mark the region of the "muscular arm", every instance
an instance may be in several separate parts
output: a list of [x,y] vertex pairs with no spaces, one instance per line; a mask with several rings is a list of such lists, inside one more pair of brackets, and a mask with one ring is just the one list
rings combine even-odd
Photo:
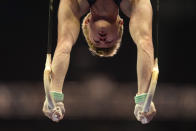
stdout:
[[130,21],[129,25],[130,29],[130,33],[133,39],[137,46],[137,66],[138,86],[138,94],[145,93],[148,91],[149,85],[151,78],[152,70],[154,63],[154,52],[152,38],[152,9],[151,5],[150,0],[134,0],[132,8],[133,7],[130,17]]
[[81,15],[80,14],[79,7],[77,1],[78,0],[61,0],[59,5],[58,16],[58,37],[57,46],[54,55],[52,63],[52,70],[51,91],[62,92],[63,82],[64,84],[64,79],[68,69],[70,57],[70,54],[72,47],[76,41],[78,37],[80,29],[80,20],[79,20]]
[[[138,121],[139,121],[143,124],[146,124],[150,122],[153,118],[156,113],[156,110],[153,102],[150,103],[149,112],[143,112],[144,102],[145,101],[141,100],[143,93],[147,93],[149,89],[149,86],[152,74],[152,70],[154,65],[154,52],[152,38],[152,9],[151,5],[150,0],[123,0],[121,6],[122,11],[126,14],[124,15],[128,15],[130,16],[129,29],[131,35],[133,39],[133,40],[137,46],[137,70],[138,86],[138,90],[137,95],[139,95],[135,105],[134,113]],[[140,99],[141,101],[137,101]]]
[[121,4],[121,9],[124,13],[126,16],[130,17],[129,28],[130,33],[134,42],[137,46],[137,68],[138,88],[138,94],[146,93],[148,91],[149,85],[151,78],[152,70],[154,63],[154,52],[152,40],[152,9],[151,5],[150,0],[123,0]]

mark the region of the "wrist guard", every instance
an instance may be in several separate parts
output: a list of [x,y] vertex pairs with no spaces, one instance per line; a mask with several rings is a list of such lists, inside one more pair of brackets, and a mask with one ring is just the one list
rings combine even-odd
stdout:
[[144,94],[137,95],[134,97],[135,103],[136,104],[144,103],[147,95],[147,93],[142,93]]
[[56,103],[59,102],[63,102],[64,98],[64,94],[63,93],[55,92],[50,92],[50,94],[53,98]]

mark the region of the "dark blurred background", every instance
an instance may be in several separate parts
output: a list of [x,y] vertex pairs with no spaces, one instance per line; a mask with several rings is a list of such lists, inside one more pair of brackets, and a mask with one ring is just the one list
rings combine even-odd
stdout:
[[[1,2],[1,68],[5,70],[1,72],[0,81],[42,81],[42,74],[44,67],[47,40],[48,8],[48,0],[31,2],[24,0],[20,0],[14,1],[9,0]],[[195,83],[195,69],[194,54],[195,50],[194,46],[195,36],[195,26],[196,16],[195,1],[193,0],[160,0],[160,20],[159,31],[160,35],[159,37],[160,43],[159,48],[160,82],[170,82]],[[128,24],[129,20],[121,12],[121,16],[125,19],[125,31],[121,48],[116,56],[110,59],[102,59],[92,56],[88,49],[83,36],[81,32],[76,45],[73,49],[71,56],[71,60],[67,80],[80,80],[84,73],[88,73],[93,74],[98,72],[105,73],[112,76],[115,80],[125,82],[136,81],[136,47],[129,35],[128,30]],[[59,0],[55,2],[56,4],[56,12],[57,10]],[[56,45],[54,44],[54,50]]]
[[[65,98],[65,105],[67,109],[67,114],[64,120],[58,124],[53,123],[42,115],[41,109],[44,98],[44,93],[42,81],[45,59],[47,41],[48,15],[48,0],[33,1],[21,0],[7,0],[0,3],[0,29],[1,37],[0,56],[1,60],[0,65],[1,70],[0,81],[0,130],[41,130],[45,129],[54,130],[82,130],[86,131],[133,130],[195,130],[194,123],[196,119],[196,105],[194,100],[196,95],[195,58],[195,41],[196,5],[194,0],[160,0],[159,47],[159,70],[160,68],[159,82],[155,97],[155,104],[158,109],[158,113],[154,120],[149,125],[144,126],[137,122],[133,115],[134,105],[133,98],[137,90],[136,62],[137,49],[130,36],[128,30],[128,24],[129,20],[120,11],[120,15],[124,18],[125,24],[125,29],[122,44],[118,54],[111,58],[100,58],[91,55],[81,32],[76,45],[72,48],[70,64],[64,87]],[[59,0],[55,2],[55,9],[57,13]],[[54,44],[56,40],[56,27],[55,29]],[[52,46],[54,51],[56,44]],[[151,0],[154,4],[155,0]],[[57,23],[57,16],[55,20]]]

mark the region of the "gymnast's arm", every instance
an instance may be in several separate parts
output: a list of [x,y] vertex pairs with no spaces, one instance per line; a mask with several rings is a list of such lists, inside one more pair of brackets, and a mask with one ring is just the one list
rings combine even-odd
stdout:
[[[131,36],[137,47],[137,69],[138,87],[138,91],[137,95],[142,95],[138,97],[140,98],[145,95],[148,91],[152,73],[152,71],[154,64],[154,52],[152,40],[152,7],[150,1],[151,0],[122,0],[125,2],[120,6],[124,7],[125,13],[126,14],[130,16],[129,29]],[[151,103],[150,111],[146,114],[141,114],[144,101],[139,101],[141,102],[136,102],[136,105],[134,113],[137,119],[143,123],[144,124],[145,124],[151,121],[153,117],[156,113],[156,111],[155,107],[153,103]],[[148,120],[146,121],[141,120],[145,117]],[[127,9],[129,4],[131,8]]]
[[51,91],[62,93],[62,90],[65,76],[67,72],[69,64],[70,56],[70,54],[72,47],[75,43],[78,37],[80,29],[80,17],[81,17],[80,13],[80,9],[78,5],[77,0],[60,0],[59,8],[58,13],[58,37],[57,46],[54,55],[52,63],[52,72],[51,87]]

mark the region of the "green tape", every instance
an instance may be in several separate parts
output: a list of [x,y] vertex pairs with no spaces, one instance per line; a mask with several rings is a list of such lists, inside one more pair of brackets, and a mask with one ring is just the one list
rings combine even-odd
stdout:
[[143,93],[145,94],[138,95],[137,94],[134,98],[136,104],[143,103],[144,103],[147,95],[147,93]]
[[54,92],[50,92],[51,96],[53,97],[55,102],[63,102],[64,98],[64,94],[62,93]]

